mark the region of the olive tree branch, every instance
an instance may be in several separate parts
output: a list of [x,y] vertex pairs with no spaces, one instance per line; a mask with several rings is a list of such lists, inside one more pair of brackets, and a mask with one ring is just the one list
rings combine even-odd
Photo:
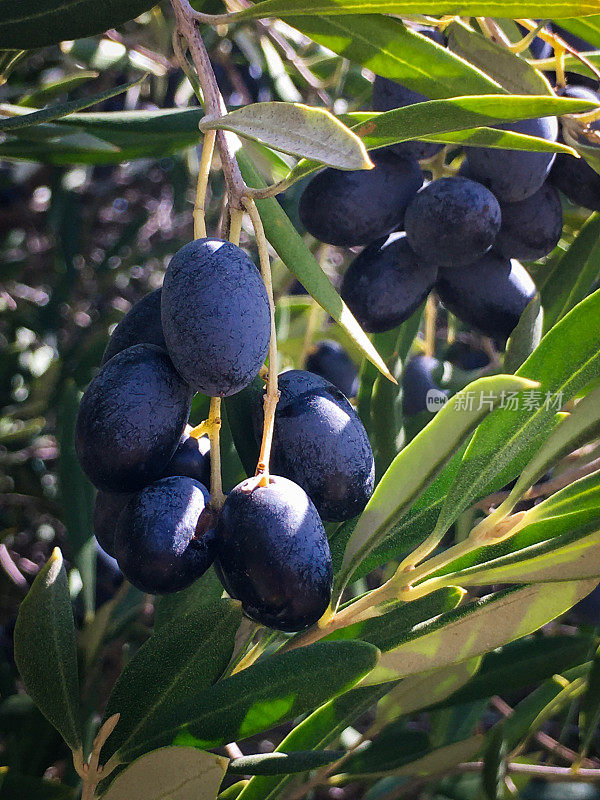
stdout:
[[[178,31],[186,41],[197,73],[207,116],[216,118],[222,116],[226,110],[207,51],[196,22],[203,17],[192,8],[187,0],[170,0],[175,14]],[[230,207],[240,209],[242,197],[246,194],[246,187],[240,172],[235,155],[234,136],[226,131],[216,131],[216,142],[222,165]]]

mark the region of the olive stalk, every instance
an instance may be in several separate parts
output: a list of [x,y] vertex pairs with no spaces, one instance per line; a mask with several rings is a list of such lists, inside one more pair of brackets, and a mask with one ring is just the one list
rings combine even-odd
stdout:
[[275,310],[270,262],[266,237],[260,216],[254,200],[249,198],[244,198],[243,203],[251,219],[254,228],[259,254],[261,272],[268,296],[270,317],[269,363],[266,394],[264,400],[264,416],[263,433],[256,473],[260,478],[259,485],[264,486],[268,485],[269,475],[269,465],[273,434],[275,412],[279,397],[278,382],[278,358],[275,323]]
[[216,136],[216,130],[208,130],[204,137],[196,189],[195,201],[193,213],[194,229],[194,238],[197,239],[206,237],[207,231],[205,217],[206,197],[208,185],[210,169],[214,151]]

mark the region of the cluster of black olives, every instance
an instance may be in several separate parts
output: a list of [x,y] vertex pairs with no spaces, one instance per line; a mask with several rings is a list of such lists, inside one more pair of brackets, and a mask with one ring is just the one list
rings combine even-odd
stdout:
[[[390,330],[409,318],[434,288],[443,304],[467,325],[499,341],[507,340],[536,291],[535,284],[519,260],[535,261],[549,254],[559,241],[564,223],[559,189],[575,203],[593,209],[600,208],[600,177],[584,160],[563,154],[470,147],[458,174],[424,183],[419,161],[435,156],[443,145],[427,142],[409,141],[372,152],[373,170],[347,172],[330,168],[316,175],[306,187],[300,201],[300,215],[305,228],[321,242],[347,247],[366,246],[351,263],[342,280],[341,295],[364,329],[372,333]],[[373,90],[373,109],[385,112],[429,99],[395,82],[377,75]],[[499,128],[556,142],[560,126],[555,116],[502,124]],[[600,96],[584,87],[568,87],[563,94],[600,103]],[[421,28],[421,33],[444,45],[441,33]]]
[[[151,593],[170,593],[191,585],[213,562],[227,592],[241,602],[247,616],[284,632],[299,630],[314,624],[328,607],[332,583],[331,555],[322,520],[342,521],[358,514],[365,507],[374,487],[374,460],[365,429],[344,394],[326,379],[305,370],[284,372],[279,379],[281,395],[275,418],[270,480],[263,486],[253,476],[232,489],[220,511],[210,504],[210,450],[208,439],[191,437],[188,422],[194,392],[225,398],[244,389],[258,375],[267,354],[270,332],[270,313],[267,292],[257,267],[237,245],[218,239],[204,238],[184,246],[170,261],[162,287],[137,302],[114,330],[99,371],[82,397],[76,424],[76,448],[82,468],[98,490],[94,518],[95,533],[101,546],[115,557],[124,575],[139,589]],[[263,423],[262,395],[251,413],[257,442],[261,440]]]

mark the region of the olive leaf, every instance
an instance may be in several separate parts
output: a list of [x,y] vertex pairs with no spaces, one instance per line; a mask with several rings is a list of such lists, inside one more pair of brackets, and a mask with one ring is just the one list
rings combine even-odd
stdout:
[[242,136],[262,143],[282,152],[312,159],[332,167],[349,170],[368,169],[373,167],[362,140],[326,109],[314,108],[298,103],[264,102],[249,105],[231,112],[217,119],[206,118],[199,123],[200,130],[218,129],[231,131]]
[[29,592],[21,604],[16,624],[14,638],[16,663],[27,690],[46,718],[55,726],[71,749],[76,750],[81,747],[82,738],[75,631],[67,576],[60,550],[56,547],[49,560],[38,574]]
[[[535,0],[524,2],[516,0],[508,0],[500,5],[489,0],[463,0],[459,2],[436,0],[353,0],[264,0],[235,15],[235,20],[258,18],[321,14],[326,15],[348,15],[385,14],[405,16],[414,14],[457,15],[469,17],[474,16],[500,16],[509,18],[542,17],[548,16],[548,5]],[[551,7],[551,13],[555,18],[580,16],[598,13],[598,8],[592,0],[565,0]],[[588,29],[580,26],[575,30],[583,36]]]
[[596,586],[598,579],[557,583],[544,583],[505,590],[460,607],[428,623],[416,627],[402,644],[381,656],[379,666],[391,670],[400,677],[452,663],[458,663],[490,651],[502,645],[529,634],[563,613],[585,596]]
[[77,112],[122,93],[145,80],[145,74],[137,79],[110,89],[93,96],[65,102],[54,106],[33,111],[29,111],[23,107],[4,104],[0,105],[0,113],[8,116],[4,119],[0,119],[0,132],[10,132],[15,130],[44,122],[50,122],[68,115]]
[[215,800],[228,765],[228,758],[189,747],[163,747],[142,756],[116,777],[106,793],[102,796],[104,800],[163,800],[167,797],[171,800]]

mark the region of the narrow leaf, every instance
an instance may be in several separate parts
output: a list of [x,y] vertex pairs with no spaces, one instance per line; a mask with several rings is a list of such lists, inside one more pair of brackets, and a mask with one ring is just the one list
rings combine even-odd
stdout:
[[599,11],[597,5],[591,0],[566,0],[549,7],[541,2],[530,2],[522,3],[515,0],[508,0],[500,6],[496,3],[488,0],[464,0],[458,3],[440,0],[392,0],[388,2],[381,0],[264,0],[236,15],[236,19],[246,19],[285,16],[291,14],[321,14],[326,15],[349,14],[391,14],[403,16],[429,14],[439,16],[443,15],[478,16],[500,16],[509,18],[536,17],[546,17],[581,16]]
[[[299,723],[282,741],[275,752],[291,753],[295,751],[322,748],[336,739],[343,730],[362,714],[398,682],[391,682],[374,686],[360,686],[326,703]],[[240,800],[273,800],[277,797],[281,797],[285,789],[293,779],[293,776],[256,776],[251,779],[239,796]]]
[[499,84],[512,93],[546,94],[551,96],[552,92],[550,85],[544,75],[533,67],[524,59],[513,53],[504,46],[469,28],[462,22],[454,21],[447,27],[448,47],[474,65],[488,72]]
[[583,755],[587,754],[592,743],[598,731],[598,726],[600,722],[600,653],[596,651],[588,677],[588,682],[586,691],[581,701],[580,714],[580,725],[581,751]]
[[546,334],[540,344],[519,369],[517,375],[541,382],[538,390],[526,391],[508,398],[504,407],[498,409],[480,425],[467,449],[441,512],[436,526],[438,531],[445,531],[475,499],[499,488],[518,475],[534,453],[544,442],[557,412],[572,397],[600,374],[600,331],[596,323],[600,310],[600,292],[596,292],[577,306]]
[[181,618],[197,609],[200,605],[207,605],[219,600],[223,593],[223,588],[212,566],[203,576],[186,589],[162,596],[155,600],[155,618],[154,623],[155,631],[162,627],[171,623],[178,623]]
[[143,81],[146,76],[140,78],[107,90],[94,96],[66,102],[51,107],[29,112],[18,106],[10,106],[4,105],[0,106],[0,113],[7,114],[16,114],[5,119],[0,119],[0,131],[7,132],[43,122],[49,122],[77,112],[122,93]]
[[310,750],[289,753],[281,752],[266,753],[240,757],[231,762],[228,770],[230,774],[270,776],[289,775],[296,773],[306,772],[329,764],[343,756],[345,752],[344,750]]
[[82,740],[79,705],[79,691],[75,631],[67,576],[60,550],[56,548],[47,563],[38,574],[28,594],[21,604],[14,633],[15,661],[28,692],[44,715],[57,729],[71,749],[79,749]]
[[[397,81],[411,89],[420,92],[433,99],[471,94],[507,93],[500,85],[483,70],[479,69],[446,48],[409,29],[397,20],[387,16],[373,14],[322,16],[301,16],[303,3],[295,2],[296,8],[280,16],[315,42],[352,61],[358,63],[377,74]],[[253,13],[261,6],[257,5],[252,7]],[[415,13],[423,13],[421,8]]]
[[539,294],[535,295],[524,311],[517,325],[508,340],[504,358],[504,370],[509,373],[515,372],[536,348],[541,342],[544,317],[544,312]]
[[445,614],[428,624],[418,627],[407,641],[381,657],[380,666],[392,670],[400,677],[447,664],[457,663],[491,651],[504,644],[527,635],[561,614],[589,593],[596,584],[595,580],[551,584],[539,584],[499,592]]
[[297,103],[264,102],[252,104],[230,112],[218,119],[204,119],[199,126],[201,130],[215,129],[228,130],[286,153],[312,159],[335,168],[350,170],[369,169],[372,165],[364,145],[358,136],[350,130],[326,109],[316,108]]
[[600,274],[600,214],[594,213],[586,222],[569,248],[560,259],[555,262],[541,289],[542,302],[544,309],[544,327],[547,332],[568,313],[574,306],[585,298],[594,282]]
[[57,43],[61,41],[101,33],[109,28],[116,27],[150,9],[154,4],[153,0],[106,0],[100,4],[92,0],[63,0],[59,3],[55,2],[33,3],[28,0],[1,0],[0,5],[0,41],[2,48],[18,48],[30,49]]

